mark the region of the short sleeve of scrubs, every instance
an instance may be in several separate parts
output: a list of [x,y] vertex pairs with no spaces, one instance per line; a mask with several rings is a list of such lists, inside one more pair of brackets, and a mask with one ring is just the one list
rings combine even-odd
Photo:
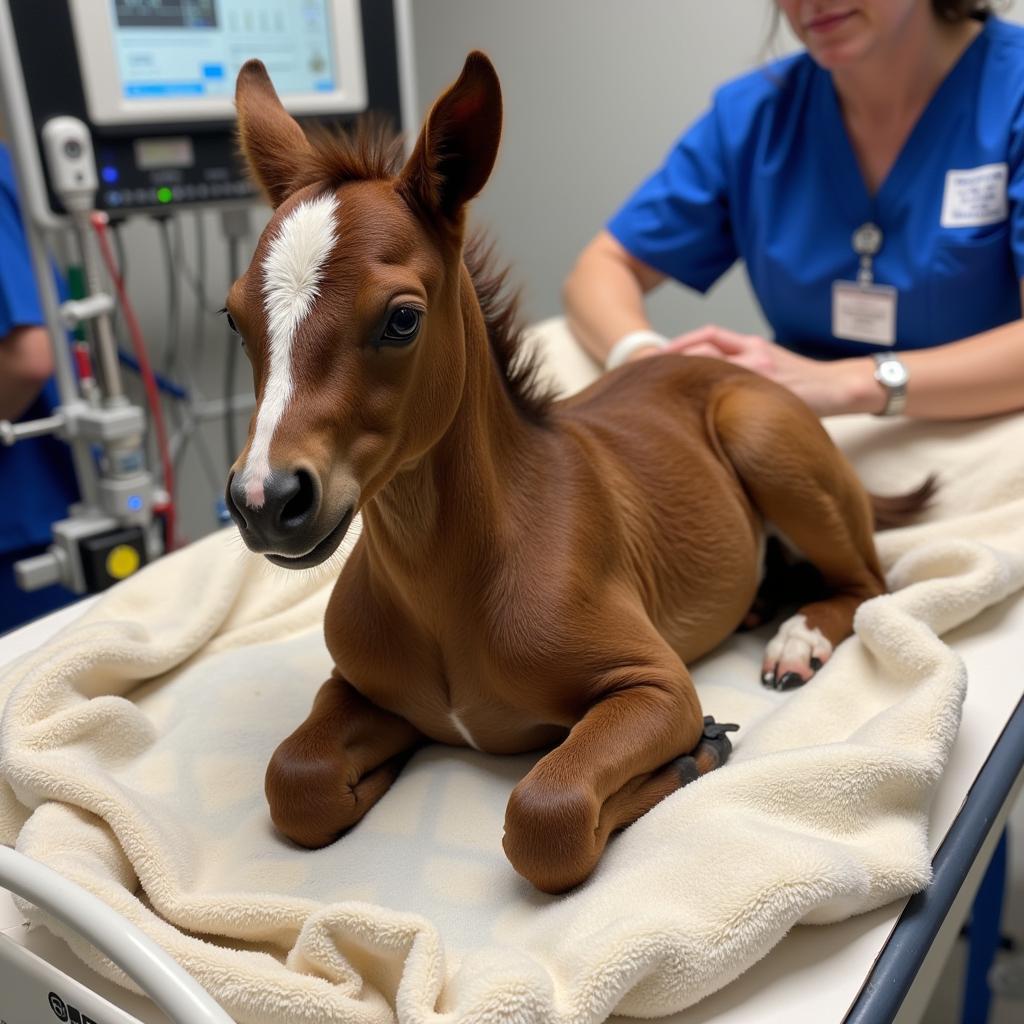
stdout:
[[657,270],[703,293],[737,260],[738,253],[732,230],[725,163],[715,110],[711,109],[678,140],[661,167],[640,186],[607,225],[609,231],[632,255]]
[[0,340],[17,327],[42,324],[43,320],[37,289],[28,254],[28,247],[14,192],[4,184],[12,181],[9,153],[0,148]]
[[1024,279],[1024,97],[1012,128],[1009,168],[1008,195],[1008,202],[1010,218],[1010,241],[1017,279]]

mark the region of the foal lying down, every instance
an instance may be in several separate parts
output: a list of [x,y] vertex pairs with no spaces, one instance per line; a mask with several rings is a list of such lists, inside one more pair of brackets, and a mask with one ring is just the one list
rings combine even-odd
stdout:
[[241,144],[253,174],[275,208],[248,268],[231,289],[226,308],[253,367],[258,408],[228,483],[228,505],[247,545],[277,565],[300,569],[319,565],[334,553],[357,511],[364,529],[335,586],[325,617],[326,642],[335,665],[305,722],[278,747],[266,774],[266,792],[277,829],[306,848],[326,845],[361,818],[388,789],[412,751],[428,740],[501,754],[551,748],[510,794],[503,846],[514,868],[544,892],[562,892],[590,876],[610,836],[683,785],[721,764],[731,749],[723,727],[705,720],[686,665],[720,643],[744,620],[759,588],[767,520],[803,552],[825,581],[821,594],[785,623],[767,648],[764,682],[785,687],[807,681],[851,630],[856,607],[885,588],[872,540],[872,502],[813,414],[787,390],[744,370],[710,359],[665,356],[627,365],[565,402],[546,397],[517,351],[509,307],[498,300],[496,282],[463,247],[466,204],[483,188],[495,161],[501,129],[501,95],[495,71],[485,55],[472,53],[457,81],[435,102],[408,162],[399,167],[395,148],[370,139],[308,138],[281,105],[261,62],[249,61],[239,73],[236,94]]

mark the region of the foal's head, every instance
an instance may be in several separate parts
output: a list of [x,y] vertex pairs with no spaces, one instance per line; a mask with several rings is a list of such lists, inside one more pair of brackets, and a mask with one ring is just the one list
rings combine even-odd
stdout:
[[461,401],[466,369],[465,340],[459,300],[464,206],[483,187],[493,167],[501,129],[501,96],[496,73],[485,55],[472,53],[457,81],[434,103],[408,163],[398,169],[396,149],[367,140],[309,139],[281,105],[262,63],[249,60],[238,75],[236,97],[241,144],[252,173],[275,209],[247,270],[232,286],[225,306],[253,368],[257,405],[245,447],[231,469],[227,492],[229,509],[247,545],[279,565],[302,569],[322,562],[336,550],[356,511],[402,467],[412,465],[445,434]]

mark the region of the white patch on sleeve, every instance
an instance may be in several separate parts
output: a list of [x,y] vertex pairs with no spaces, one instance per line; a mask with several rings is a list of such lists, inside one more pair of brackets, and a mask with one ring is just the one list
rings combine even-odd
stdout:
[[284,220],[264,259],[262,295],[268,322],[268,374],[257,418],[256,427],[242,477],[248,508],[260,508],[264,503],[264,485],[270,474],[269,454],[273,436],[291,398],[293,389],[292,364],[293,343],[299,326],[310,311],[318,295],[324,265],[336,242],[336,195],[330,194],[299,204]]

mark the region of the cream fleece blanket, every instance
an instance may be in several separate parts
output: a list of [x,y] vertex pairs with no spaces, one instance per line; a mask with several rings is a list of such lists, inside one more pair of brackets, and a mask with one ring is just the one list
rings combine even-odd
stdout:
[[[794,924],[836,921],[919,890],[929,879],[926,808],[957,732],[966,679],[961,660],[938,636],[1024,587],[1024,417],[945,427],[853,420],[837,430],[871,487],[889,492],[916,484],[927,471],[939,469],[943,487],[931,520],[879,539],[894,593],[862,606],[856,632],[808,687],[785,695],[765,691],[757,682],[763,635],[738,636],[695,668],[705,711],[742,725],[731,764],[673,795],[612,842],[592,880],[562,899],[540,895],[514,874],[500,848],[504,802],[532,760],[433,747],[415,757],[391,791],[354,831],[324,851],[302,852],[273,834],[262,795],[263,769],[275,744],[302,720],[330,665],[319,631],[330,579],[277,572],[244,551],[232,533],[219,533],[157,563],[110,592],[82,621],[16,664],[0,680],[0,837],[103,897],[170,951],[242,1024],[469,1022],[591,1024],[614,1012],[646,1017],[676,1012],[729,982],[767,952]],[[581,384],[593,370],[567,344],[558,325],[547,325],[541,336],[557,377]],[[89,947],[66,934],[81,957],[104,974],[126,981]],[[971,686],[1006,686],[1007,679],[971,679]],[[65,930],[28,907],[31,919]]]

